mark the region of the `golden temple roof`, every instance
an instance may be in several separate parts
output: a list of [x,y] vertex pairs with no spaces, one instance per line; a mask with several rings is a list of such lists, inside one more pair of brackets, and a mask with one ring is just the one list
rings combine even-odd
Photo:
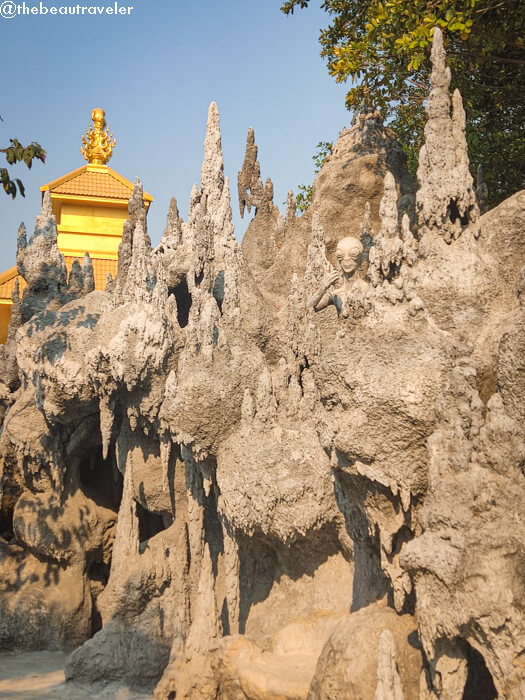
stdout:
[[[42,192],[48,190],[54,195],[78,196],[102,199],[115,199],[128,201],[134,189],[133,183],[107,166],[101,165],[88,164],[44,185],[40,188]],[[153,197],[144,191],[143,196],[145,202],[151,202]]]
[[53,189],[53,192],[57,194],[88,195],[113,198],[124,198],[129,197],[129,189],[124,185],[113,177],[108,173],[103,173],[83,172]]

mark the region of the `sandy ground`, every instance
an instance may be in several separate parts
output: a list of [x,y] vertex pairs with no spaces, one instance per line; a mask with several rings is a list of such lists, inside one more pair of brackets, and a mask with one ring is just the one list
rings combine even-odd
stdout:
[[0,652],[0,700],[153,700],[153,696],[136,692],[124,687],[113,684],[86,687],[64,682],[64,663],[67,655],[60,652],[38,651],[40,652]]

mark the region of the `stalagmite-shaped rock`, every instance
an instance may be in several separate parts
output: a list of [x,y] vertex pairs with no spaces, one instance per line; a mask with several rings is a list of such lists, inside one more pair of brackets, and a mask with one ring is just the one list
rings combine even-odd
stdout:
[[81,295],[83,288],[84,279],[82,271],[78,259],[74,259],[69,275],[68,282],[68,287],[71,294],[77,297]]
[[293,190],[289,190],[287,197],[287,202],[285,222],[288,224],[295,218],[296,214],[296,207],[297,209],[296,199],[294,195]]
[[12,294],[12,300],[11,315],[8,330],[8,341],[15,341],[16,332],[22,324],[22,318],[21,303],[19,291],[19,281],[16,277]]
[[170,201],[166,224],[161,242],[173,248],[177,248],[182,242],[182,220],[180,217],[176,199],[173,196]]
[[431,90],[426,108],[428,119],[425,128],[425,141],[419,154],[418,177],[419,187],[416,197],[416,210],[421,231],[429,230],[441,234],[448,243],[459,236],[464,229],[471,224],[475,224],[479,218],[479,208],[470,171],[465,132],[465,115],[460,94],[456,89],[450,101],[449,90],[451,78],[450,68],[446,67],[442,33],[439,28],[435,28],[433,37],[432,58]]
[[242,168],[238,173],[238,189],[239,205],[241,216],[244,216],[245,208],[250,214],[252,206],[257,209],[261,209],[268,204],[265,197],[265,189],[261,178],[260,169],[260,165],[257,159],[257,154],[258,150],[255,142],[254,131],[251,126],[248,131],[244,161]]
[[53,214],[49,191],[45,191],[40,213],[36,218],[35,230],[28,242],[25,227],[21,225],[18,236],[17,262],[18,272],[23,276],[27,283],[22,299],[22,317],[25,322],[35,314],[47,308],[55,309],[69,301],[67,286],[67,273],[64,259],[57,247],[57,235],[56,220]]
[[401,680],[397,666],[395,640],[390,630],[384,630],[380,636],[378,648],[377,686],[373,700],[404,700],[404,696],[402,688]]
[[[257,157],[257,147],[255,143],[253,127],[248,132],[245,156],[242,168],[238,174],[238,194],[241,217],[246,209],[250,212],[255,206],[255,215],[244,235],[242,246],[243,254],[251,269],[253,275],[257,279],[262,271],[267,270],[275,260],[283,241],[284,232],[282,215],[273,202],[274,190],[272,180],[268,177],[264,185],[261,178],[260,167]],[[288,223],[292,222],[294,218],[290,208],[288,218]]]
[[93,291],[95,287],[94,278],[93,266],[90,255],[86,251],[81,265],[83,276],[82,296]]
[[213,211],[217,207],[222,191],[224,183],[224,169],[219,121],[219,113],[216,103],[212,102],[209,107],[205,141],[204,142],[204,157],[201,172],[201,191],[207,198],[206,206],[209,211]]

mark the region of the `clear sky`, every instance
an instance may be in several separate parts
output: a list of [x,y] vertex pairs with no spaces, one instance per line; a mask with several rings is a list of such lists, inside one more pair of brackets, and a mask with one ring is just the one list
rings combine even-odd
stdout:
[[[0,0],[0,35],[3,58],[0,145],[9,146],[9,138],[17,138],[25,145],[34,139],[47,150],[46,164],[36,161],[29,172],[23,163],[9,170],[26,185],[26,197],[13,200],[0,191],[0,272],[15,263],[17,225],[23,220],[31,234],[40,205],[40,186],[86,163],[78,150],[93,107],[102,107],[118,142],[109,165],[132,181],[137,175],[154,199],[148,218],[151,239],[155,245],[161,237],[171,195],[177,198],[181,214],[185,219],[192,184],[199,181],[208,104],[215,100],[219,107],[226,175],[230,177],[236,236],[241,239],[248,222],[238,214],[236,178],[242,163],[248,126],[254,126],[263,180],[271,176],[275,187],[275,202],[283,211],[288,189],[313,181],[313,151],[320,140],[335,140],[340,130],[351,121],[344,105],[345,86],[336,84],[319,55],[318,30],[328,24],[329,18],[314,1],[311,7],[286,17],[280,10],[280,0],[129,0],[133,10],[126,15],[62,15],[18,14],[9,18],[19,0]],[[77,0],[42,0],[43,8],[76,8]],[[102,8],[115,7],[115,0],[78,0]],[[25,8],[40,7],[40,0],[25,0]],[[126,0],[118,0],[118,6],[128,7]]]

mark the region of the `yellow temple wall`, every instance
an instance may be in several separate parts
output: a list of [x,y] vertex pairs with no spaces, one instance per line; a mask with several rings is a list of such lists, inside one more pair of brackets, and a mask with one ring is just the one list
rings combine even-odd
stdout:
[[4,300],[0,300],[0,344],[4,344],[7,339],[7,334],[9,322],[11,315],[11,302],[4,302]]
[[116,210],[114,203],[111,208],[107,206],[89,206],[63,202],[61,208],[59,225],[72,231],[85,232],[94,232],[112,235],[121,235],[124,221],[128,218],[128,213],[127,204]]
[[123,225],[128,216],[127,205],[117,208],[114,203],[111,208],[103,205],[87,205],[75,203],[62,202],[57,228],[58,232],[58,247],[65,255],[82,256],[86,250],[90,251],[91,256],[109,259],[116,259],[121,238]]
[[121,234],[113,237],[87,233],[81,234],[68,231],[63,231],[59,229],[57,242],[60,251],[66,256],[80,257],[80,261],[86,251],[90,252],[91,257],[95,257],[113,259],[117,259],[118,253],[118,249],[121,239]]

